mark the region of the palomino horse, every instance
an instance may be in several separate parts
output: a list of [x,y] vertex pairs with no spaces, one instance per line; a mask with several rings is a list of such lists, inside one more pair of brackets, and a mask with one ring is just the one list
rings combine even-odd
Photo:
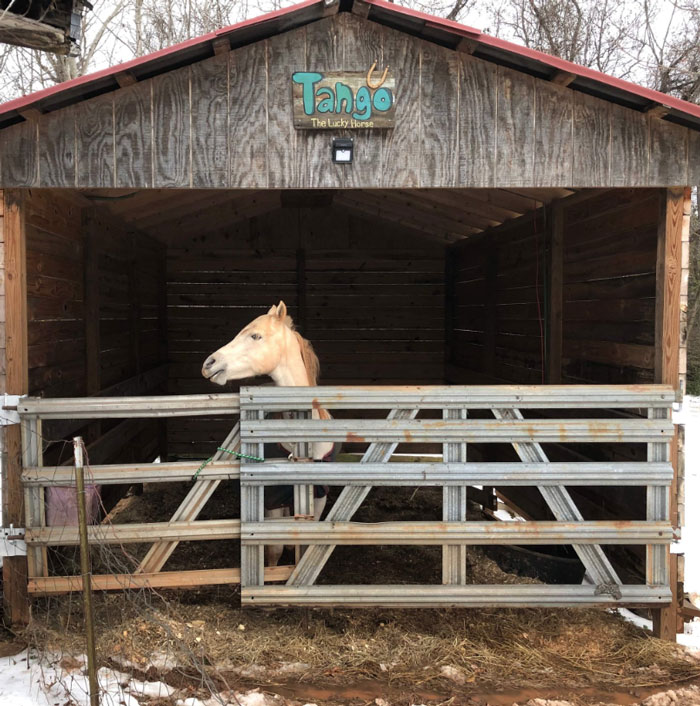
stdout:
[[[202,366],[202,376],[222,386],[228,381],[268,374],[277,386],[316,386],[319,369],[319,361],[310,343],[294,330],[293,320],[288,316],[285,303],[281,300],[277,306],[273,305],[266,314],[258,317],[240,331],[234,339],[208,357]],[[281,517],[289,515],[293,494],[292,486],[282,486],[267,489],[265,495],[265,517]],[[312,443],[313,460],[320,461],[330,458],[334,449],[333,442]],[[318,485],[314,493],[314,517],[318,521],[326,503],[326,490]],[[266,551],[266,564],[276,565],[283,551],[283,546],[267,546]],[[312,417],[318,419],[329,419],[330,415],[326,410],[313,408]],[[294,455],[293,446],[284,448],[289,454]]]

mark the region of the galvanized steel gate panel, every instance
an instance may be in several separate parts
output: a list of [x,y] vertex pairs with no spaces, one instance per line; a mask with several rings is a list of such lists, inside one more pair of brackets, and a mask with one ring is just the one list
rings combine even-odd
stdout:
[[[669,518],[670,485],[674,476],[668,448],[674,434],[669,412],[675,395],[669,386],[488,386],[260,388],[240,389],[242,451],[261,458],[265,443],[297,444],[298,462],[241,463],[241,601],[251,604],[383,605],[545,606],[606,603],[669,603],[669,554],[673,533]],[[465,546],[485,544],[545,544],[572,544],[593,582],[591,586],[495,585],[466,585]],[[338,544],[361,545],[441,545],[443,549],[443,586],[321,586],[313,585]],[[537,485],[557,522],[526,522],[508,523],[466,521],[466,489],[468,485]],[[373,486],[407,486],[440,486],[444,489],[442,522],[388,522],[372,524],[350,522]],[[585,521],[565,485],[634,485],[647,487],[647,520]],[[604,443],[647,443],[647,462],[549,462],[542,443]],[[647,546],[647,585],[623,585],[602,548],[603,544],[643,544]],[[285,543],[307,548],[285,586],[264,584],[263,546]],[[299,519],[265,521],[263,509],[264,487],[291,483],[295,485],[295,514]],[[307,445],[328,441],[370,444],[358,463],[313,463]],[[399,443],[442,443],[442,461],[387,464]],[[324,521],[309,521],[309,489],[315,484],[341,485],[345,487]],[[469,462],[469,442],[512,444],[522,463]],[[385,410],[389,413],[381,419],[313,419],[318,407],[332,410]],[[273,418],[267,413],[296,412],[291,419]],[[427,410],[441,410],[440,419],[419,416]],[[493,418],[471,415],[469,410],[488,410]]]

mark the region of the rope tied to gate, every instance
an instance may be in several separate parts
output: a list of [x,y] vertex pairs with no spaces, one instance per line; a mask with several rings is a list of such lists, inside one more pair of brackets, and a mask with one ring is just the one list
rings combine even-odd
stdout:
[[[223,447],[217,447],[217,450],[229,454],[238,458],[243,458],[259,462],[263,462],[265,458],[262,458],[227,449]],[[214,456],[210,456],[208,459],[204,460],[192,477],[191,481],[195,481],[202,470],[210,463],[214,460]]]

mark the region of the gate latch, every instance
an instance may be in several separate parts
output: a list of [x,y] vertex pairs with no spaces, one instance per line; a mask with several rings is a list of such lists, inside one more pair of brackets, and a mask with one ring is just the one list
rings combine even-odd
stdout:
[[26,556],[25,528],[16,528],[10,524],[10,527],[0,527],[0,557],[7,556]]
[[20,422],[20,417],[17,409],[19,402],[25,395],[15,395],[4,393],[0,399],[2,402],[2,411],[0,415],[0,426],[6,425],[19,424]]

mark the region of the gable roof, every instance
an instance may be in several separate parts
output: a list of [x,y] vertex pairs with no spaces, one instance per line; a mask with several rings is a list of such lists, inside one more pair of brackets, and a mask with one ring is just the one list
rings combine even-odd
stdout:
[[372,21],[451,49],[468,52],[481,59],[506,66],[542,79],[566,83],[571,88],[623,106],[643,112],[655,110],[662,119],[700,131],[700,106],[511,42],[496,38],[459,23],[402,7],[386,0],[305,0],[298,4],[232,25],[145,56],[0,104],[0,129],[23,120],[31,114],[50,112],[104,93],[117,90],[124,85],[149,78],[211,57],[223,47],[235,49],[310,23],[338,12],[353,12]]

